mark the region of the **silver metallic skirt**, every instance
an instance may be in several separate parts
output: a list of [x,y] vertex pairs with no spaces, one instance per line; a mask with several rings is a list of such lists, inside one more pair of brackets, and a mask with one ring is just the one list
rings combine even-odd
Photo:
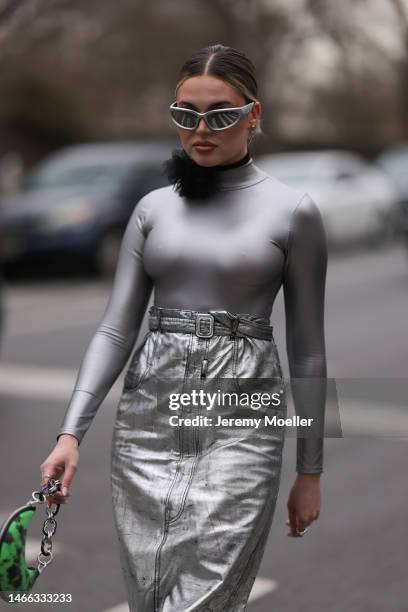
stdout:
[[[273,418],[286,417],[286,401],[279,356],[268,319],[247,314],[235,314],[220,310],[201,312],[152,306],[149,311],[149,330],[133,356],[127,371],[115,421],[111,454],[111,486],[115,525],[118,534],[121,563],[131,612],[244,612],[262,559],[275,508],[280,481],[285,428],[269,425]],[[180,394],[187,393],[190,399],[192,390],[201,390],[232,398],[233,402],[215,403],[212,407],[199,402],[182,402]],[[254,389],[259,390],[261,382],[262,391],[280,399],[278,403],[255,407],[241,402],[243,396],[255,398]],[[169,397],[177,400],[170,409]],[[259,427],[253,424],[259,418]]]

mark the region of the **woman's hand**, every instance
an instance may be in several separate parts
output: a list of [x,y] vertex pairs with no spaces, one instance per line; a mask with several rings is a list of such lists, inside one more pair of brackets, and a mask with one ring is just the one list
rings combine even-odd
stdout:
[[302,537],[302,533],[313,521],[317,519],[320,513],[321,500],[320,485],[320,474],[308,474],[298,473],[297,478],[290,492],[287,505],[289,518],[285,523],[291,528],[287,535],[293,537]]
[[48,497],[48,505],[55,503],[62,504],[68,502],[69,491],[71,483],[78,466],[79,460],[79,453],[78,449],[79,443],[78,439],[74,436],[69,434],[62,434],[59,438],[56,446],[44,462],[40,465],[41,475],[48,475],[41,480],[41,485],[47,484],[49,478],[53,478],[61,480],[61,491],[57,491],[54,495]]

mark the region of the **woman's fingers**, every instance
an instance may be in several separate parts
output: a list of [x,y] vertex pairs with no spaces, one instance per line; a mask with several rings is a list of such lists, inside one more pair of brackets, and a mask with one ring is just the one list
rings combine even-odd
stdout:
[[[308,520],[302,519],[293,511],[294,516],[292,516],[292,520],[287,520],[286,525],[290,526],[290,531],[287,535],[294,537],[303,537],[304,533],[301,533],[308,529],[310,525],[315,519]],[[292,526],[295,525],[295,527]]]
[[290,507],[288,509],[289,520],[288,518],[287,524],[290,528],[288,535],[292,537],[298,537],[297,530],[297,516],[295,510]]
[[48,480],[51,478],[57,478],[56,474],[56,470],[53,468],[49,467],[48,469],[41,468],[41,485],[43,485],[47,484]]
[[304,532],[308,527],[310,523],[310,522],[303,520],[300,518],[298,518],[297,528],[298,536],[302,537],[302,532]]
[[302,474],[298,476],[290,492],[287,505],[289,517],[287,523],[290,527],[290,532],[288,535],[294,537],[302,537],[310,524],[318,518],[320,511],[320,495],[319,480],[315,480],[314,476]]
[[[62,503],[67,503],[68,500],[66,496],[62,495],[61,491],[57,491],[52,495],[48,496],[47,501],[48,505],[55,503],[61,504]],[[47,484],[49,477],[42,479],[41,484],[42,485]],[[56,478],[52,474],[51,478]]]
[[77,467],[77,465],[72,462],[70,462],[66,467],[63,477],[62,482],[62,493],[65,497],[66,496],[70,495],[70,489],[71,483],[76,471]]
[[[50,479],[60,479],[64,474],[63,469],[49,466],[45,469],[44,466],[41,466],[41,471],[42,475],[41,482],[41,486],[46,485]],[[69,493],[59,490],[47,497],[48,506],[54,503],[62,504],[63,503],[67,503]],[[63,480],[61,484],[61,490],[63,487]]]
[[71,483],[77,469],[79,458],[78,447],[77,443],[72,444],[72,435],[69,442],[59,442],[56,446],[54,450],[40,466],[41,474],[41,485],[47,484],[50,478],[61,480],[61,485],[60,489],[47,498],[48,504],[57,503],[67,503],[70,492]]

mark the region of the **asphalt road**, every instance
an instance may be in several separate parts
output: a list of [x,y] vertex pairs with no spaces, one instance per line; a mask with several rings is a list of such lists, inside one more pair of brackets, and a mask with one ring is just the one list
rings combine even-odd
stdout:
[[[295,439],[286,439],[281,488],[267,548],[247,612],[399,612],[408,611],[407,517],[408,497],[407,469],[408,449],[407,403],[408,340],[407,311],[408,299],[408,256],[399,246],[379,251],[361,251],[330,258],[328,272],[326,314],[326,339],[329,376],[335,378],[340,388],[350,386],[340,405],[344,437],[325,440],[325,471],[322,477],[322,513],[302,540],[286,537],[286,500],[295,475]],[[0,522],[14,508],[24,503],[39,484],[39,465],[51,450],[74,384],[79,363],[106,306],[110,285],[91,278],[60,277],[9,280],[6,289],[6,325],[0,367]],[[71,501],[58,513],[54,561],[39,578],[33,593],[72,593],[72,603],[59,603],[14,605],[15,609],[95,611],[127,610],[110,499],[109,469],[111,436],[116,407],[123,378],[122,374],[104,401],[81,447],[80,466],[73,484]],[[284,371],[287,377],[283,301],[280,293],[271,320]],[[29,530],[28,555],[33,562],[38,551],[44,510],[41,506]],[[144,322],[139,339],[147,328]],[[350,403],[350,388],[355,390]],[[0,609],[9,607],[0,601]]]

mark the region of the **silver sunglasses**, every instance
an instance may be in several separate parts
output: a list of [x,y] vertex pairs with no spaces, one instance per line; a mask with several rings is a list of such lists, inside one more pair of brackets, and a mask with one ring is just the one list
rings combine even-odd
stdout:
[[254,104],[253,101],[246,105],[239,107],[218,109],[212,110],[202,113],[186,108],[178,107],[175,102],[169,107],[172,120],[179,127],[189,130],[193,130],[197,128],[200,118],[204,118],[207,125],[212,131],[219,131],[230,128],[234,125],[244,116],[250,112]]

